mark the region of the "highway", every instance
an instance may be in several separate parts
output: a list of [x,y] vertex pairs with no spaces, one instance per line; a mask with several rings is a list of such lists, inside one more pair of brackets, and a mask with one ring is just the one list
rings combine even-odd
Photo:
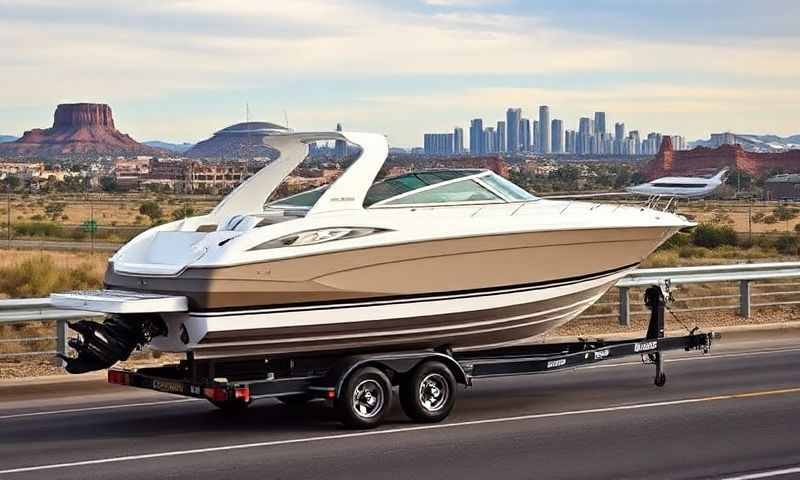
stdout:
[[88,381],[0,386],[0,479],[94,479],[299,478],[350,479],[415,478],[458,479],[738,478],[800,478],[800,336],[794,333],[770,341],[762,338],[719,342],[712,354],[668,353],[668,385],[659,389],[652,384],[653,367],[643,367],[636,358],[565,373],[479,381],[472,389],[460,392],[454,412],[444,423],[432,425],[411,424],[395,405],[390,422],[376,431],[352,431],[341,429],[322,401],[297,409],[267,399],[236,415],[224,414],[202,401]]

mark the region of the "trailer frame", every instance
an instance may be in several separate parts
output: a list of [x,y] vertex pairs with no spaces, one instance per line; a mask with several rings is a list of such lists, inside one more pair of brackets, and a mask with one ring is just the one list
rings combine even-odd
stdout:
[[[331,401],[341,410],[343,422],[352,427],[365,428],[379,425],[383,415],[361,418],[352,404],[359,392],[351,392],[353,376],[367,375],[360,385],[368,383],[373,390],[363,392],[361,409],[371,407],[375,394],[383,395],[381,408],[387,409],[391,402],[391,386],[400,385],[400,396],[404,411],[413,419],[425,421],[440,421],[449,414],[455,399],[455,383],[470,387],[475,379],[542,374],[574,369],[618,358],[640,355],[644,363],[655,365],[654,385],[661,387],[666,383],[664,352],[678,349],[708,352],[719,333],[700,333],[696,327],[683,336],[666,337],[664,331],[665,304],[671,299],[668,282],[648,288],[645,294],[645,303],[652,310],[646,337],[622,340],[583,339],[573,342],[510,346],[473,351],[452,352],[446,347],[436,349],[362,352],[327,356],[275,360],[262,357],[196,360],[191,352],[179,364],[137,369],[110,368],[108,372],[108,382],[208,400],[222,409],[239,409],[258,399],[277,398],[289,404],[319,398]],[[447,391],[447,403],[434,410],[421,408],[409,391],[423,391],[419,381],[428,381],[433,392]],[[420,370],[434,371],[422,380],[418,379]]]

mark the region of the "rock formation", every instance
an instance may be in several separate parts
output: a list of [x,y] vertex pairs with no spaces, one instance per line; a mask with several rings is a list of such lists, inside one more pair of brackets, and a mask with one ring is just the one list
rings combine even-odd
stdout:
[[788,173],[800,172],[800,150],[793,150],[776,153],[765,153],[747,152],[739,145],[723,145],[717,148],[697,147],[691,150],[681,151],[673,150],[670,137],[664,137],[658,154],[644,167],[644,174],[650,180],[665,176],[689,176],[702,172],[709,172],[726,167],[756,176],[762,176],[774,171],[780,171]]
[[93,157],[110,155],[119,156],[150,155],[164,155],[164,151],[138,143],[129,136],[116,130],[111,109],[107,104],[76,103],[78,104],[59,104],[54,115],[53,127],[46,129],[27,130],[21,138],[13,142],[0,144],[0,156],[39,158],[84,157]]

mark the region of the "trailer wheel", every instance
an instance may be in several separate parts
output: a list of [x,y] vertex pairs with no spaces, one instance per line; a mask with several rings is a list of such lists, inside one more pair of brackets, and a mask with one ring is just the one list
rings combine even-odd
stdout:
[[430,423],[439,422],[448,416],[454,406],[455,400],[456,380],[450,369],[439,361],[427,361],[418,366],[400,383],[400,399],[402,408],[408,417],[416,421]]
[[660,373],[656,375],[654,380],[654,384],[659,387],[663,387],[666,383],[666,374],[662,372],[660,372]]
[[226,413],[233,413],[240,412],[247,408],[250,404],[250,402],[242,400],[237,399],[235,400],[229,400],[221,401],[209,400],[213,405],[222,411]]
[[288,406],[301,406],[306,404],[312,399],[309,395],[305,394],[294,394],[290,395],[285,395],[276,397],[280,402]]
[[390,379],[380,370],[373,367],[363,367],[351,373],[344,382],[338,398],[335,403],[335,407],[338,412],[341,421],[350,428],[373,428],[379,425],[390,408],[392,400],[392,389]]

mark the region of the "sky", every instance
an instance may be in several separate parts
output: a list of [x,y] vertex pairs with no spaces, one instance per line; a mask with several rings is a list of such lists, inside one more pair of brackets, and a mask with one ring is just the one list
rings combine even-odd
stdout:
[[623,120],[628,128],[703,139],[713,132],[800,134],[800,2],[793,0],[453,0],[366,1],[346,0],[0,0],[0,134],[21,135],[25,129],[49,127],[56,104],[72,102],[110,103],[118,129],[139,140],[200,141],[225,126],[245,120],[248,104],[251,119],[284,123],[297,130],[330,130],[340,121],[346,130],[384,132],[394,146],[419,146],[424,132],[446,132],[459,125],[467,130],[470,118],[481,117],[488,126],[504,118],[507,107],[522,107],[524,117],[534,117],[539,105],[550,105],[551,117],[564,119],[566,129],[576,129],[579,117],[606,110],[608,128]]

